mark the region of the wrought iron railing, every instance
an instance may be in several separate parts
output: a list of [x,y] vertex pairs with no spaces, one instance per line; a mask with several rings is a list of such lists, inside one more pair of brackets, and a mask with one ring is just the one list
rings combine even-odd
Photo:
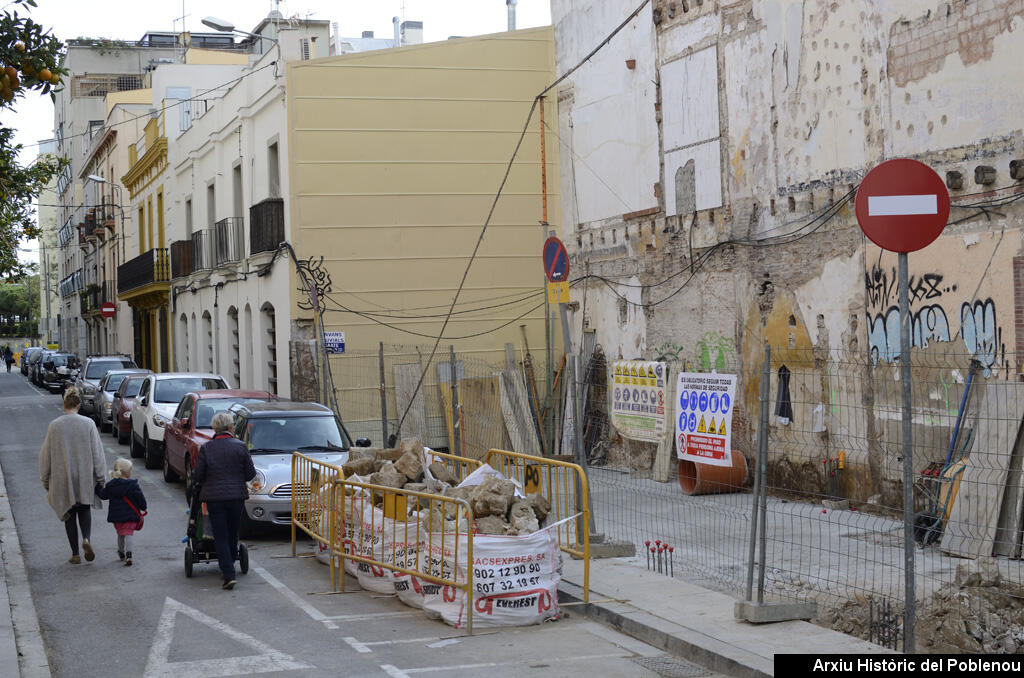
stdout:
[[193,264],[193,244],[192,240],[183,240],[171,243],[170,247],[171,267],[171,278],[174,279],[184,277],[192,273],[194,269]]
[[284,227],[284,201],[280,198],[269,198],[250,207],[250,254],[275,250],[285,238]]
[[169,281],[169,272],[168,252],[167,248],[155,248],[119,266],[118,273],[117,289],[119,295],[146,285],[159,282],[165,283]]
[[229,217],[216,222],[214,226],[215,250],[215,258],[217,266],[240,261],[244,256],[244,220],[240,217]]
[[195,272],[212,268],[214,264],[214,240],[211,236],[212,229],[205,229],[191,234],[192,265],[191,272]]

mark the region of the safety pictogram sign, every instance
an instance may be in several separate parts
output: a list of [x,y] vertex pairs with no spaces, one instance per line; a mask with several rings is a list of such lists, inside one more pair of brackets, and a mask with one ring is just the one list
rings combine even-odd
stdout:
[[677,378],[677,409],[675,438],[678,458],[713,465],[732,466],[731,445],[732,415],[736,386],[736,375],[695,373],[680,373]]
[[612,423],[622,436],[630,439],[655,442],[662,438],[667,429],[665,386],[667,371],[665,363],[631,361],[613,361],[611,383],[609,390]]

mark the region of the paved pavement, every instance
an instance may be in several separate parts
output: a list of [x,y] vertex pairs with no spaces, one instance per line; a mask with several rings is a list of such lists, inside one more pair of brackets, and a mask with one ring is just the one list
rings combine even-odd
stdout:
[[[572,674],[605,675],[608,663],[626,657],[651,670],[630,675],[695,675],[727,674],[744,678],[774,675],[772,655],[777,652],[884,652],[882,648],[805,622],[753,625],[733,619],[734,597],[647,571],[626,560],[601,560],[592,562],[590,604],[582,605],[582,563],[565,559],[562,596],[567,616],[595,639],[605,638],[617,651],[600,656],[575,653]],[[0,641],[0,676],[50,676],[51,672],[25,564],[3,478],[0,471]],[[404,669],[382,664],[383,675],[399,676],[431,670],[450,669],[449,676],[474,671],[473,666],[505,667],[513,675],[555,675],[546,671],[569,675],[555,664],[515,659],[516,638],[536,644],[541,637],[554,644],[549,651],[557,657],[559,640],[577,643],[577,637],[561,633],[572,629],[553,626],[542,634],[524,635],[528,629],[501,631],[502,648],[512,647],[513,654],[501,659],[498,647],[483,653],[484,664],[462,664]],[[32,391],[12,386],[13,375],[3,375],[5,388],[0,391],[0,411]],[[311,591],[324,588],[307,566],[290,581],[291,589]],[[202,613],[186,605],[168,612],[166,605],[162,616],[186,614],[217,629],[216,620],[199,619]],[[701,665],[677,667],[660,650]],[[283,557],[286,547],[267,547],[263,559]],[[0,454],[11,447],[9,434],[0,427]],[[267,573],[268,586],[284,593],[288,588]],[[395,610],[384,615],[418,615],[395,602]],[[375,641],[355,641],[368,651],[370,646],[407,641]],[[306,601],[304,613],[327,618]],[[300,666],[293,674],[282,664],[283,675],[304,675]],[[617,631],[637,639],[632,643]],[[19,425],[9,419],[3,427]],[[31,389],[18,375],[18,383]],[[595,621],[612,628],[605,631]],[[504,674],[489,668],[494,675]]]

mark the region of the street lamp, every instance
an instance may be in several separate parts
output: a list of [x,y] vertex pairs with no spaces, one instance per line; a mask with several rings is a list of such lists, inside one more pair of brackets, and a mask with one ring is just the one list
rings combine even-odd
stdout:
[[211,16],[207,16],[201,20],[202,24],[217,31],[238,34],[270,41],[276,45],[278,52],[278,59],[280,59],[280,44],[278,39],[237,29],[231,22]]

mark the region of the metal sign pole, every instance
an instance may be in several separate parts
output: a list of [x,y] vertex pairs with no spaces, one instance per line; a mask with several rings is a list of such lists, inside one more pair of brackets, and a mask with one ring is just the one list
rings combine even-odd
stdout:
[[911,380],[910,354],[911,348],[911,318],[909,310],[908,258],[907,252],[899,252],[898,259],[899,309],[900,317],[900,375],[902,390],[903,475],[904,530],[905,554],[904,653],[911,653],[915,651],[914,625],[915,619],[915,545],[913,531],[914,510],[913,501],[913,468]]

